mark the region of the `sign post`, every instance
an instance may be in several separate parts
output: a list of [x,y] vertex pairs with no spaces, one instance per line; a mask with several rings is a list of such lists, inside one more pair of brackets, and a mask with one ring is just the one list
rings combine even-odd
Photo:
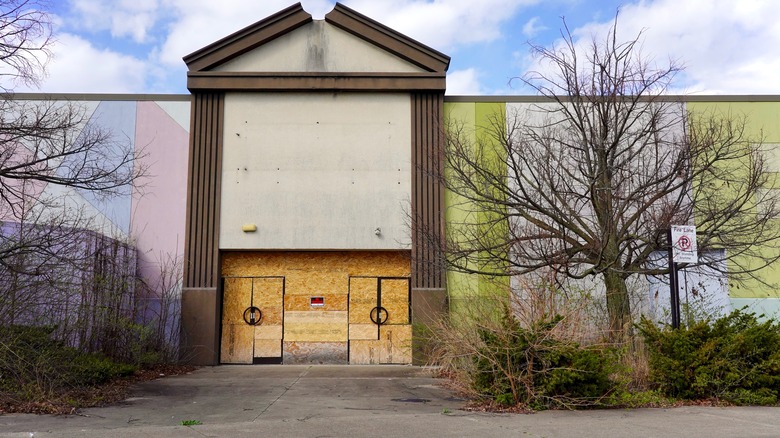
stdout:
[[671,309],[672,327],[677,330],[680,326],[679,278],[678,276],[679,263],[697,263],[698,259],[697,253],[696,236],[696,231],[695,226],[683,225],[672,225],[668,233],[668,237],[670,246],[669,253],[669,270],[671,303]]

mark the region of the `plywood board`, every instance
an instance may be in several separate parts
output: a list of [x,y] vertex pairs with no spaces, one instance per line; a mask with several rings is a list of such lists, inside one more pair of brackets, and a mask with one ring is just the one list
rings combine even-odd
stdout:
[[283,280],[280,278],[254,278],[252,286],[252,304],[262,310],[263,316],[262,324],[267,325],[282,325]]
[[222,259],[222,276],[250,277],[271,276],[287,276],[295,271],[337,271],[345,273],[349,276],[369,276],[402,277],[409,276],[411,272],[410,251],[331,251],[327,252],[283,251],[242,251],[240,252],[226,252]]
[[405,279],[398,280],[394,279],[381,280],[381,304],[388,312],[388,318],[385,324],[409,324],[409,281]]
[[347,311],[287,311],[285,314],[285,324],[290,323],[334,323],[347,324]]
[[410,364],[412,361],[412,325],[396,325],[394,326],[384,326],[380,327],[380,341],[379,362],[385,364]]
[[346,364],[348,351],[347,342],[289,342],[285,341],[283,344],[283,363],[288,364]]
[[350,313],[349,318],[351,324],[368,324],[372,323],[370,316],[371,310],[377,306],[377,278],[353,278],[350,279],[349,294],[349,309]]
[[242,322],[241,324],[222,324],[222,331],[221,354],[220,358],[221,363],[240,363],[247,364],[252,363],[253,351],[253,340],[254,328]]
[[326,270],[317,264],[317,259],[312,259],[313,265],[304,269],[292,269],[285,272],[286,283],[285,290],[285,295],[295,295],[318,296],[333,294],[343,294],[347,292],[348,276],[347,271],[331,270]]
[[223,324],[244,324],[243,313],[246,308],[250,306],[252,286],[252,279],[248,278],[227,278],[224,280],[223,303],[223,313],[222,320]]
[[330,342],[347,341],[348,335],[347,312],[343,311],[292,311],[285,313],[284,336],[285,341],[312,342]]
[[349,363],[352,364],[359,365],[378,364],[380,356],[380,341],[376,340],[351,340],[349,343]]
[[266,339],[255,339],[254,348],[254,357],[260,358],[275,357],[282,357],[282,343],[281,339],[272,340]]
[[283,331],[282,325],[267,325],[263,324],[254,326],[254,338],[257,342],[257,340],[281,340]]
[[349,340],[378,340],[379,336],[379,327],[375,324],[349,324]]
[[[325,311],[348,311],[348,293],[342,293],[340,294],[316,295],[309,296],[307,295],[286,295],[284,299],[284,305],[285,311],[306,311],[310,310]],[[316,307],[311,306],[311,297],[313,296],[324,297],[324,306]]]

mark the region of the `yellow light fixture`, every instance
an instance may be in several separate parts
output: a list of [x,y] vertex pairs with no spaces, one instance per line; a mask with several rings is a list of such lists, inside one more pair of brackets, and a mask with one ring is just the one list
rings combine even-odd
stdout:
[[247,223],[242,225],[242,231],[246,233],[252,232],[256,232],[257,231],[257,227],[256,224],[251,223]]

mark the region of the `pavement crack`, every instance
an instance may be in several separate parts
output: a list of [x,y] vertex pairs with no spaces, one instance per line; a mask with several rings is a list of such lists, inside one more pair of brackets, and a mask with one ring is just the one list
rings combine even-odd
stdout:
[[309,365],[290,385],[285,387],[284,391],[263,409],[252,421],[254,422],[276,403],[280,399],[291,389],[297,384],[299,380],[307,374],[311,368]]

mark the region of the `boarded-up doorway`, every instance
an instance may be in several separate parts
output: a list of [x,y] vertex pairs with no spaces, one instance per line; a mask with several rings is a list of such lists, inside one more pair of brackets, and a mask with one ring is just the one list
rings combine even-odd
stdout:
[[410,279],[405,277],[351,277],[349,283],[349,355],[351,364],[406,364],[411,363],[412,328],[410,322]]
[[241,364],[282,363],[283,306],[285,278],[278,277],[227,277],[223,279],[223,297],[221,351],[220,362],[226,364]]

